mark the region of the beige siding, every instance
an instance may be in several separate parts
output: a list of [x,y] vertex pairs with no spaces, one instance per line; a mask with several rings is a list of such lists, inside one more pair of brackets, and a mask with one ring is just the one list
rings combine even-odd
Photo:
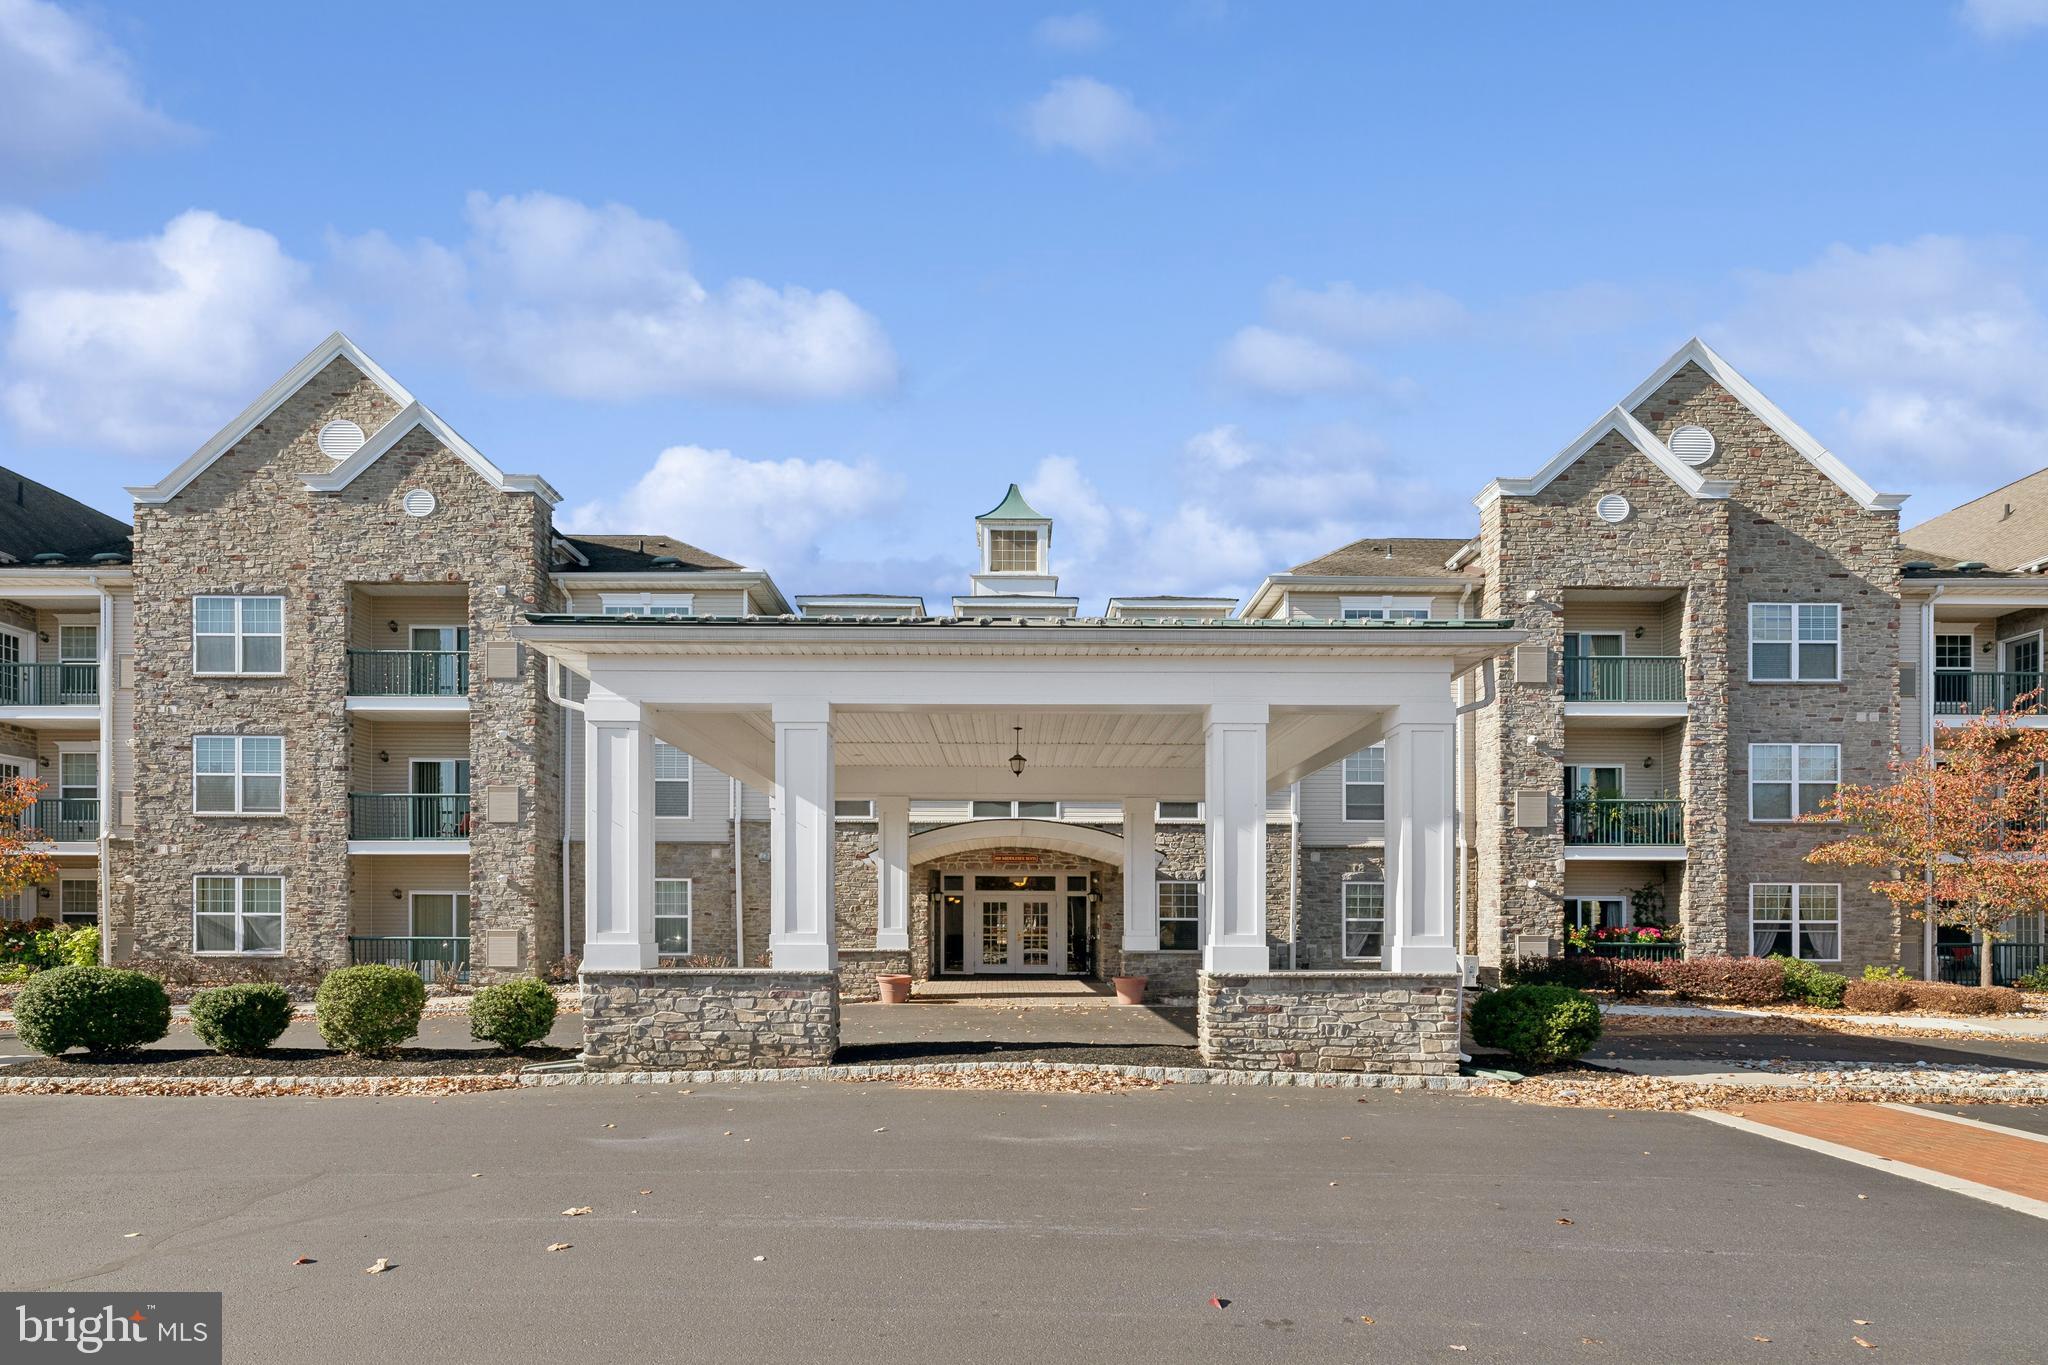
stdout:
[[358,590],[352,593],[349,626],[349,648],[359,650],[406,650],[411,648],[411,629],[415,626],[468,626],[469,608],[467,592],[380,595]]
[[1319,846],[1337,846],[1384,842],[1385,821],[1351,821],[1344,819],[1342,768],[1341,762],[1310,775],[1300,783],[1300,836],[1304,844]]
[[132,825],[134,806],[134,687],[117,685],[126,680],[132,682],[134,640],[132,595],[124,589],[111,594],[110,610],[111,622],[110,641],[103,645],[103,685],[111,689],[109,711],[111,732],[108,738],[109,789],[123,827]]
[[403,793],[411,790],[410,763],[412,759],[464,759],[470,756],[469,726],[466,716],[457,715],[451,718],[375,718],[359,713],[354,717],[351,762],[351,791],[370,793]]
[[696,615],[735,616],[747,614],[746,594],[739,588],[698,589],[685,582],[640,588],[598,589],[587,586],[577,586],[572,582],[569,588],[567,611],[580,614],[600,614],[603,609],[604,593],[635,594],[644,591],[658,595],[668,593],[688,593],[692,599],[691,609]]
[[1622,636],[1622,651],[1625,656],[1675,657],[1681,652],[1679,643],[1682,618],[1682,601],[1675,599],[1667,603],[1601,602],[1596,599],[1585,604],[1575,601],[1568,603],[1564,615],[1564,629],[1567,634],[1581,632],[1617,633]]
[[1457,592],[1433,593],[1426,590],[1340,593],[1310,593],[1291,591],[1284,594],[1281,615],[1291,619],[1306,618],[1332,620],[1341,618],[1342,601],[1346,597],[1361,597],[1372,598],[1387,596],[1399,599],[1428,598],[1432,619],[1453,619],[1457,617],[1461,595]]
[[[692,759],[691,815],[686,819],[663,818],[656,821],[656,839],[661,842],[722,842],[731,839],[731,797],[729,776],[701,761]],[[567,837],[575,842],[584,839],[583,722],[580,714],[569,714],[569,742],[566,807]],[[768,814],[764,799],[756,818],[766,819]]]
[[[1620,766],[1623,792],[1626,797],[1641,799],[1677,797],[1684,727],[1674,726],[1661,730],[1572,726],[1566,732],[1563,763],[1567,766]],[[1644,759],[1652,760],[1646,768]]]
[[1924,741],[1924,729],[1932,702],[1931,661],[1924,656],[1924,640],[1930,604],[1920,599],[1904,599],[1900,607],[1899,658],[1903,671],[1909,671],[1914,677],[1915,695],[1910,698],[1900,695],[1897,741],[1900,753],[1907,756],[1919,754]]
[[[469,859],[462,856],[396,856],[359,856],[350,859],[351,933],[358,935],[406,935],[409,931],[409,894],[418,891],[470,891]],[[294,907],[288,903],[285,911],[289,917]]]

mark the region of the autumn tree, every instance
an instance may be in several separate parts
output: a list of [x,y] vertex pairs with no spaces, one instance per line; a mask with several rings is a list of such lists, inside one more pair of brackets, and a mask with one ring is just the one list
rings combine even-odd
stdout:
[[[1980,956],[1981,985],[1993,984],[1990,944],[2000,926],[2013,917],[2048,908],[2048,731],[2021,724],[2018,710],[1975,715],[1966,725],[1941,730],[1939,746],[1909,760],[1896,757],[1889,763],[1890,780],[1880,785],[1843,785],[1810,821],[1839,821],[1854,831],[1807,854],[1808,863],[1883,868],[1890,873],[1868,884],[1910,919],[1934,921],[1968,930],[1987,946]],[[2018,705],[2032,709],[2033,698],[2021,698]]]
[[44,791],[44,784],[33,778],[16,777],[0,780],[0,898],[12,896],[29,887],[51,880],[57,871],[47,841],[27,826],[24,817]]

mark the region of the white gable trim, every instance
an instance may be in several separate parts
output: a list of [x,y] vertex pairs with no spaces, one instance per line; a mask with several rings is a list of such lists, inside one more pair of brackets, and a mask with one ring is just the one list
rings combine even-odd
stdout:
[[536,494],[552,506],[558,503],[561,495],[538,475],[507,475],[446,424],[436,413],[415,401],[385,425],[357,451],[328,472],[302,475],[306,486],[313,491],[331,493],[343,490],[415,428],[423,428],[500,492]]
[[172,499],[217,460],[337,358],[345,358],[403,408],[417,400],[345,335],[337,331],[330,335],[261,394],[252,404],[157,484],[126,489],[139,505],[160,505]]
[[1610,433],[1619,433],[1688,494],[1697,499],[1726,499],[1732,491],[1732,481],[1706,478],[1679,458],[1623,406],[1612,408],[1549,461],[1535,476],[1523,479],[1493,479],[1474,501],[1482,508],[1499,496],[1523,497],[1536,495]]

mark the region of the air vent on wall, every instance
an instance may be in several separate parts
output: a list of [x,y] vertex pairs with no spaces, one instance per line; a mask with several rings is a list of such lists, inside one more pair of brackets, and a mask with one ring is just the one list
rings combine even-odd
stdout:
[[361,448],[365,443],[366,438],[363,429],[355,422],[345,419],[337,419],[324,425],[318,433],[317,444],[324,455],[337,462],[344,460]]
[[1598,517],[1609,523],[1618,523],[1626,519],[1631,510],[1628,500],[1619,494],[1611,494],[1603,497],[1597,502],[1595,510]]
[[1689,466],[1701,466],[1713,459],[1717,448],[1714,436],[1705,428],[1695,425],[1686,425],[1678,428],[1673,432],[1668,443],[1670,450]]
[[405,493],[402,500],[402,508],[410,517],[423,518],[433,513],[438,505],[435,496],[429,489],[415,488]]

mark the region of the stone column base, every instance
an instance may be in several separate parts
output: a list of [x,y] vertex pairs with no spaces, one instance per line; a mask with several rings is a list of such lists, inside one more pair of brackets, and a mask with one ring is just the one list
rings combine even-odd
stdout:
[[1198,1006],[1199,1042],[1203,1059],[1211,1066],[1270,1071],[1369,1072],[1403,1075],[1453,1075],[1458,1072],[1462,1030],[1459,977],[1455,974],[1401,974],[1373,971],[1333,971],[1201,976]]
[[689,1070],[822,1066],[831,1063],[839,1039],[839,986],[833,973],[756,969],[684,968],[677,969],[587,970],[581,973],[585,1066],[604,1069]]

